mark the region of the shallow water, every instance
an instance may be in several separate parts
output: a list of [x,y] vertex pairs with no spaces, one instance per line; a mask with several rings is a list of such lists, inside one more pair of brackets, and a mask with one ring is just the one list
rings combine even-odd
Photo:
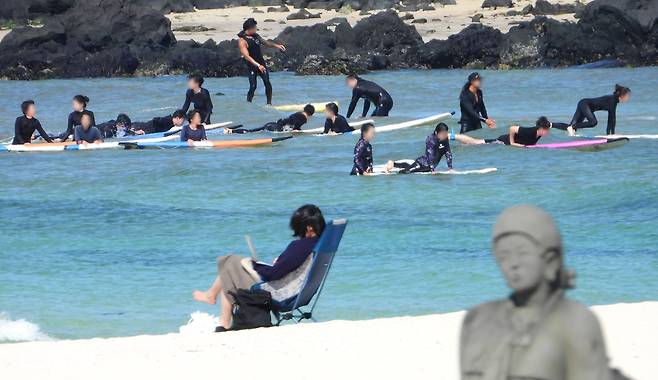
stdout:
[[[355,137],[322,138],[303,136],[272,147],[219,151],[106,151],[0,155],[0,247],[0,312],[6,313],[0,323],[25,318],[54,339],[175,332],[195,309],[215,313],[217,308],[194,303],[189,296],[193,289],[207,287],[215,274],[215,256],[229,252],[248,254],[243,236],[250,233],[262,258],[273,259],[291,238],[286,222],[294,208],[309,201],[320,206],[328,218],[347,218],[351,220],[316,313],[319,319],[358,319],[460,310],[507,292],[489,252],[489,236],[495,216],[505,206],[525,202],[541,205],[555,215],[564,233],[568,264],[579,273],[573,297],[592,305],[657,299],[658,241],[658,165],[656,140],[635,140],[619,148],[600,152],[516,150],[500,146],[453,147],[456,169],[498,167],[497,174],[463,176],[401,176],[358,178],[348,176]],[[658,134],[655,90],[658,86],[658,68],[635,69],[502,71],[485,73],[485,97],[490,114],[502,126],[531,123],[540,113],[556,120],[568,121],[579,98],[609,93],[615,81],[633,88],[633,100],[618,109],[618,132]],[[64,130],[71,96],[81,92],[93,99],[89,107],[101,122],[126,111],[135,121],[165,115],[183,102],[185,80],[181,76],[164,78],[69,80],[33,82],[0,82],[0,138],[10,138],[19,103],[27,97],[37,100],[41,123],[53,133]],[[400,120],[458,109],[457,98],[466,71],[386,71],[366,76],[387,87],[396,101],[391,120]],[[205,87],[227,95],[215,97],[214,121],[233,120],[253,127],[284,115],[262,107],[265,98],[260,93],[253,106],[243,102],[247,78],[209,79]],[[337,99],[345,108],[350,98],[341,77],[299,77],[288,74],[274,74],[275,104]],[[374,146],[376,161],[419,156],[430,127],[380,134]],[[601,113],[596,134],[604,133],[606,116]],[[309,124],[320,127],[320,115]],[[564,136],[554,136],[545,141],[565,140]]]

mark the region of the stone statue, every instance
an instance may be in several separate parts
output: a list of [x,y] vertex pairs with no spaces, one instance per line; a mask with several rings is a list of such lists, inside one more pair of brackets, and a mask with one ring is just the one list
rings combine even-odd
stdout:
[[493,255],[512,293],[509,298],[478,305],[467,313],[462,325],[460,355],[462,380],[603,380],[624,379],[622,375],[609,369],[605,346],[600,326],[596,317],[586,306],[568,299],[564,296],[564,290],[570,287],[571,275],[565,269],[563,261],[563,247],[560,234],[552,218],[542,209],[527,205],[510,207],[501,213],[493,229]]

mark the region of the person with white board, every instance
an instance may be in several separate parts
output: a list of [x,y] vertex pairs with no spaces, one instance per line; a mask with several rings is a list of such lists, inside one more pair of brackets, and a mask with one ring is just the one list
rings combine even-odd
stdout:
[[426,138],[425,145],[425,154],[411,163],[399,161],[389,161],[386,168],[387,172],[391,172],[395,168],[400,169],[399,173],[403,174],[435,172],[436,168],[443,157],[446,158],[448,169],[453,171],[453,159],[449,141],[449,127],[444,123],[439,123],[432,134]]
[[229,127],[224,130],[224,134],[239,134],[254,133],[266,131],[273,132],[300,132],[302,128],[315,113],[315,107],[308,103],[304,108],[302,112],[297,112],[290,115],[286,118],[280,119],[275,122],[269,122],[261,127],[249,129],[243,128],[240,125],[233,128]]
[[353,132],[355,129],[351,127],[345,117],[339,114],[339,109],[337,104],[332,102],[325,105],[325,115],[326,117],[323,134],[340,134],[344,133]]

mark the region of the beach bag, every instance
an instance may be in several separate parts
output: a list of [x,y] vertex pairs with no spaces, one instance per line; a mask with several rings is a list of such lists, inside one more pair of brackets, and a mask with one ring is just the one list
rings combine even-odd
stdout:
[[272,296],[269,292],[261,290],[255,290],[239,289],[230,293],[235,300],[232,311],[232,323],[231,330],[237,330],[250,329],[264,327],[271,327]]

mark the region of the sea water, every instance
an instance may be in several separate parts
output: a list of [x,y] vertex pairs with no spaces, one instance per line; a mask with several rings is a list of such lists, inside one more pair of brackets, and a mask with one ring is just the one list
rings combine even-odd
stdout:
[[[383,176],[371,178],[349,176],[356,136],[324,137],[300,136],[270,147],[229,150],[92,151],[36,154],[0,153],[0,289],[0,340],[62,339],[176,332],[195,310],[217,315],[217,307],[192,302],[191,291],[209,287],[216,273],[216,256],[228,253],[249,254],[243,235],[250,234],[262,260],[274,259],[292,238],[287,221],[295,208],[308,202],[319,205],[327,218],[348,218],[349,224],[315,314],[318,319],[361,319],[446,312],[465,309],[483,301],[505,296],[508,292],[490,253],[491,228],[497,214],[506,206],[521,203],[539,204],[556,217],[564,236],[567,264],[578,272],[577,288],[569,295],[588,304],[607,304],[658,299],[658,141],[636,139],[617,149],[591,153],[571,150],[527,150],[498,146],[452,146],[456,169],[499,168],[495,174],[457,176]],[[616,81],[633,89],[632,101],[618,107],[617,133],[658,135],[656,95],[658,68],[640,69],[496,71],[483,71],[486,105],[500,129],[479,134],[494,137],[514,124],[531,125],[539,115],[568,123],[579,98],[610,94]],[[185,77],[151,78],[58,80],[30,82],[0,82],[0,138],[10,139],[21,101],[31,98],[37,102],[39,118],[48,131],[55,133],[65,130],[71,97],[81,92],[93,99],[89,105],[99,123],[124,112],[137,121],[167,115],[184,102]],[[387,88],[395,100],[392,117],[378,124],[416,118],[458,109],[458,96],[468,71],[382,71],[365,76]],[[261,87],[253,105],[245,102],[247,78],[209,79],[205,85],[215,95],[213,121],[233,121],[252,128],[286,115],[265,107]],[[275,104],[338,100],[343,114],[351,97],[342,77],[272,74]],[[420,156],[431,126],[380,134],[373,145],[376,163]],[[605,133],[606,115],[599,112],[600,127],[582,132],[591,135]],[[561,130],[541,141],[566,141]],[[318,113],[308,127],[321,127],[324,118]],[[455,128],[459,112],[448,124]]]

